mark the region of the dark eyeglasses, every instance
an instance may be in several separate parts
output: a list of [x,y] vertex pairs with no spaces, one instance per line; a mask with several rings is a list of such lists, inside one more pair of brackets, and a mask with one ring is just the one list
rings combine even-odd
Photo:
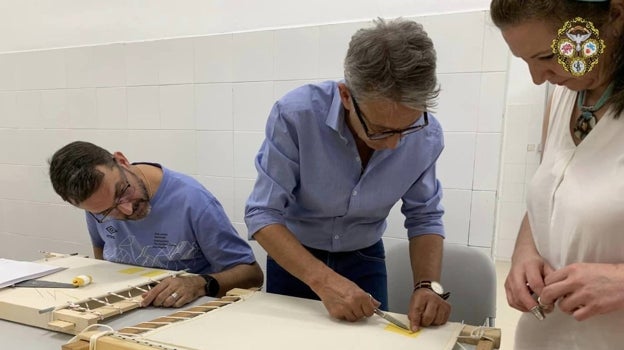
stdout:
[[428,115],[427,111],[423,111],[423,123],[418,125],[414,125],[403,129],[397,130],[392,130],[374,133],[371,133],[367,125],[364,115],[360,109],[354,96],[351,95],[356,114],[368,138],[372,140],[379,140],[387,138],[392,136],[396,134],[403,136],[413,133],[422,129],[428,125]]
[[123,168],[121,166],[117,165],[118,168],[126,185],[123,188],[119,193],[114,200],[114,205],[111,207],[99,213],[88,212],[98,223],[103,223],[110,220],[115,219],[109,215],[116,211],[119,205],[127,203],[131,201],[134,193],[134,189],[129,182]]

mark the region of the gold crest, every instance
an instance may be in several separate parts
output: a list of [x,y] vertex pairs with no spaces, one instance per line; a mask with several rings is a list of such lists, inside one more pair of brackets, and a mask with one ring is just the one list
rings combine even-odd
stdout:
[[568,72],[575,76],[581,76],[592,70],[594,66],[598,63],[599,57],[604,51],[605,46],[604,42],[599,36],[599,30],[594,27],[593,23],[580,17],[577,17],[572,20],[566,21],[563,26],[558,31],[557,36],[553,41],[551,45],[553,53],[557,56],[558,62]]

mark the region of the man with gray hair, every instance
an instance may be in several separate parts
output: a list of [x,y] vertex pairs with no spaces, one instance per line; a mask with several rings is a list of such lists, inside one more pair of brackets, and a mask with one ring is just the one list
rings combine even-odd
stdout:
[[358,30],[352,37],[344,64],[345,79],[302,86],[288,93],[276,102],[268,118],[265,139],[255,160],[258,176],[246,206],[246,222],[250,238],[255,239],[267,252],[267,292],[322,300],[331,317],[352,321],[371,316],[377,308],[386,309],[388,296],[384,246],[381,239],[386,227],[386,219],[392,207],[401,199],[409,241],[414,284],[409,310],[410,328],[415,331],[424,326],[445,324],[450,314],[450,305],[439,283],[444,233],[441,185],[436,177],[436,162],[443,148],[442,129],[435,117],[428,112],[439,92],[436,77],[436,55],[432,42],[419,23],[402,19],[387,21],[378,19],[373,27]]

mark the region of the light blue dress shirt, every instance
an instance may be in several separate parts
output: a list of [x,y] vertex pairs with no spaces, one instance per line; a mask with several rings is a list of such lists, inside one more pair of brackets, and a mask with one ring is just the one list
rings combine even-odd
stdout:
[[375,151],[363,172],[355,140],[345,121],[345,112],[340,98],[337,81],[328,81],[322,83],[306,85],[291,91],[274,104],[266,126],[266,137],[255,159],[258,177],[245,209],[245,217],[250,239],[260,229],[271,224],[284,224],[304,246],[333,252],[358,250],[372,245],[381,238],[386,228],[386,219],[392,207],[402,198],[402,209],[409,238],[424,234],[436,234],[444,236],[442,217],[444,211],[441,204],[442,188],[436,177],[436,162],[444,146],[442,128],[434,116],[430,115],[428,126],[417,132],[403,137],[397,148]]

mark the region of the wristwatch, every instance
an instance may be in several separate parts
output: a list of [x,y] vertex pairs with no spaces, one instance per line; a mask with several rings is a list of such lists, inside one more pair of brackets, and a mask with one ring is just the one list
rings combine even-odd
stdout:
[[421,288],[425,288],[430,290],[432,291],[443,299],[445,300],[449,298],[450,294],[450,292],[444,292],[444,289],[440,283],[436,281],[432,281],[424,280],[419,282],[415,285],[414,290],[415,291]]
[[211,275],[205,274],[201,274],[203,275],[199,275],[206,281],[206,283],[204,287],[206,296],[213,297],[217,296],[220,290],[220,286],[218,281],[213,277]]

